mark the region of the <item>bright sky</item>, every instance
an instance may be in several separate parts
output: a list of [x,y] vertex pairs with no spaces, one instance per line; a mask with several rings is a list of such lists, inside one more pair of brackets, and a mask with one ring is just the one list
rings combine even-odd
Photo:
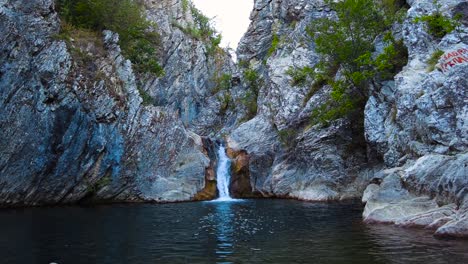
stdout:
[[214,18],[214,24],[216,28],[222,35],[222,40],[221,47],[229,47],[235,50],[241,38],[246,31],[250,23],[249,16],[253,8],[253,0],[192,0],[196,7],[201,10],[203,14],[210,18]]

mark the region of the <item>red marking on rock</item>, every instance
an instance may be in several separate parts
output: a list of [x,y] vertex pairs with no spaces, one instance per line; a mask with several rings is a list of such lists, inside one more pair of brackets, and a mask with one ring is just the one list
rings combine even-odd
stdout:
[[461,48],[454,51],[448,52],[443,55],[442,58],[440,62],[440,66],[443,72],[445,72],[449,69],[459,64],[463,64],[468,63],[468,49],[464,48]]

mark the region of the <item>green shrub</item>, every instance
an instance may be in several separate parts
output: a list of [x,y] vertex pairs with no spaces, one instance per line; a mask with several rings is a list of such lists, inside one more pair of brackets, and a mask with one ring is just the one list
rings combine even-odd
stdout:
[[281,143],[286,147],[290,147],[294,146],[298,132],[297,130],[293,128],[288,128],[290,129],[285,129],[278,131],[278,136]]
[[98,191],[107,186],[110,184],[111,184],[112,180],[110,176],[105,176],[101,178],[98,181],[93,184],[89,183],[87,183],[87,192],[93,195],[95,195]]
[[219,45],[221,42],[222,38],[221,34],[216,34],[218,35],[213,35],[210,39],[210,41],[207,47],[207,53],[208,55],[212,55],[216,53],[220,48],[219,49]]
[[223,37],[210,25],[211,19],[202,14],[193,4],[185,0],[181,3],[183,4],[183,8],[189,8],[192,16],[194,20],[194,24],[188,23],[185,27],[176,21],[172,22],[173,26],[178,28],[187,35],[193,38],[207,43],[206,49],[208,55],[212,55],[219,51],[219,45]]
[[267,56],[270,57],[277,49],[279,45],[280,41],[280,39],[278,35],[277,34],[273,34],[272,41],[270,48],[269,48]]
[[160,42],[159,35],[151,31],[156,25],[147,21],[142,11],[140,6],[131,0],[58,0],[57,5],[60,16],[68,23],[76,27],[94,30],[99,32],[105,29],[113,31],[119,34],[120,38],[120,44],[123,54],[133,62],[135,69],[140,72],[148,72],[160,76],[164,74],[162,68],[157,61],[158,54],[157,49]]
[[416,23],[421,22],[425,22],[428,28],[428,32],[432,35],[437,38],[443,38],[446,34],[450,33],[457,28],[460,24],[457,19],[453,19],[446,17],[441,13],[440,9],[441,5],[435,0],[433,1],[436,6],[436,10],[435,14],[427,15],[415,18],[414,22]]
[[258,72],[253,69],[249,68],[244,71],[244,77],[251,90],[258,91],[260,83]]
[[215,94],[221,91],[228,91],[232,88],[232,84],[231,79],[232,81],[232,75],[228,73],[223,73],[222,75],[214,78],[215,84],[215,86],[212,92],[212,94]]
[[314,69],[310,67],[306,66],[302,68],[296,68],[290,67],[286,72],[286,74],[290,76],[292,78],[291,85],[296,86],[304,86],[307,82],[309,77],[313,77],[314,75]]
[[201,13],[200,9],[199,11],[193,4],[190,7],[190,9],[191,13],[194,19],[194,22],[196,26],[201,32],[203,38],[207,39],[213,37],[216,33],[216,31],[211,27],[210,23],[210,19]]
[[428,69],[427,67],[428,72],[435,70],[435,68],[440,58],[444,53],[445,52],[441,50],[437,50],[433,52],[431,56],[428,60],[427,62],[428,64]]
[[138,91],[140,95],[140,96],[143,100],[142,103],[144,106],[153,105],[154,103],[154,98],[149,95],[146,91],[139,87],[138,86]]
[[346,84],[342,81],[337,81],[332,84],[332,90],[331,95],[332,99],[326,103],[314,109],[310,117],[310,126],[314,125],[319,124],[323,126],[327,126],[334,120],[345,117],[351,114],[359,111],[363,107],[365,100],[361,97],[357,96],[353,96],[346,93]]
[[238,60],[237,64],[239,68],[244,69],[250,68],[248,67],[250,66],[249,61],[245,60]]
[[[338,20],[323,18],[314,21],[307,29],[308,34],[314,39],[318,53],[322,56],[321,61],[312,72],[317,72],[310,78],[316,80],[312,90],[312,93],[325,84],[330,84],[333,88],[330,101],[323,106],[316,109],[311,118],[314,123],[329,123],[332,119],[342,117],[347,114],[363,110],[358,107],[363,107],[362,102],[367,100],[368,82],[376,76],[382,79],[388,79],[394,76],[397,71],[407,63],[408,53],[402,41],[395,41],[391,34],[387,34],[383,40],[388,43],[383,53],[375,58],[371,55],[374,51],[374,41],[379,34],[389,29],[394,22],[400,19],[404,11],[399,1],[393,0],[376,1],[370,0],[346,0],[337,2],[325,0],[336,12]],[[343,77],[342,81],[335,81],[333,76],[340,67]],[[298,80],[304,79],[300,74]]]
[[188,11],[189,5],[189,0],[182,0],[182,6],[184,14]]
[[256,115],[258,110],[258,106],[257,102],[258,96],[259,95],[254,92],[249,90],[245,93],[243,97],[240,98],[241,103],[245,106],[246,110],[246,114],[243,119],[242,121],[247,121],[251,119]]
[[246,107],[246,115],[243,120],[245,121],[252,119],[257,113],[258,107],[257,103],[259,91],[262,82],[259,77],[258,73],[254,70],[248,67],[244,72],[244,79],[246,82],[247,87],[248,85],[248,90],[240,100],[242,104]]
[[230,93],[229,92],[225,92],[224,95],[220,96],[218,96],[218,101],[220,102],[220,106],[219,113],[221,115],[225,115],[227,111],[231,106],[232,102],[232,97]]
[[375,60],[370,64],[374,67],[375,74],[379,74],[380,79],[392,79],[394,75],[398,73],[408,62],[408,48],[404,45],[403,40],[395,40],[392,34],[390,32],[385,36],[384,40],[388,45],[384,49],[383,53],[377,56]]

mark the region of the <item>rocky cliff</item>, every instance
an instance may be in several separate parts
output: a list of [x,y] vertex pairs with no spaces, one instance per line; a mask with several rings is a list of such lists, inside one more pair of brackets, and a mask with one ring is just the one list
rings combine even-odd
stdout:
[[[194,36],[189,31],[197,17],[183,0],[142,1],[146,17],[157,25],[155,29],[160,35],[159,59],[166,75],[158,77],[134,72],[130,61],[124,57],[118,44],[119,36],[109,31],[93,34],[78,31],[68,42],[60,38],[61,22],[52,0],[16,1],[0,0],[0,105],[0,201],[2,205],[33,205],[95,201],[182,201],[214,198],[214,191],[216,157],[213,153],[215,139],[226,140],[229,154],[233,160],[231,192],[235,197],[275,197],[322,201],[362,198],[366,204],[364,219],[368,222],[382,222],[408,226],[421,226],[434,229],[438,235],[468,236],[467,101],[468,59],[467,2],[460,0],[441,1],[440,11],[447,17],[461,16],[456,30],[442,37],[432,37],[424,23],[416,23],[415,18],[434,13],[437,9],[432,0],[402,2],[408,9],[403,22],[395,23],[391,30],[396,38],[401,39],[408,50],[408,64],[389,81],[373,81],[364,110],[357,115],[336,119],[325,126],[310,120],[329,101],[332,88],[326,84],[316,87],[293,85],[288,69],[316,65],[320,58],[313,41],[308,37],[306,27],[321,18],[334,18],[335,12],[321,0],[256,0],[249,28],[239,45],[237,52],[239,63],[235,65],[227,53]],[[436,51],[441,56],[433,70],[428,62]],[[375,40],[376,52],[383,50],[382,37]]]
[[[440,1],[440,11],[449,17],[461,15],[459,28],[441,38],[432,37],[422,23],[414,23],[415,18],[435,12],[438,7],[431,1],[408,1],[411,7],[402,26],[402,36],[409,51],[408,65],[380,90],[373,91],[365,110],[365,134],[370,147],[383,157],[384,164],[390,169],[378,173],[375,177],[383,179],[381,186],[371,185],[366,190],[366,208],[364,215],[366,221],[390,222],[405,226],[422,226],[436,230],[437,235],[468,236],[467,204],[468,164],[467,156],[468,116],[468,61],[466,56],[468,49],[467,13],[468,1]],[[438,50],[441,55],[435,70],[428,67],[428,60]]]
[[[1,108],[0,115],[0,200],[2,205],[35,205],[89,201],[176,201],[191,200],[215,179],[212,170],[215,160],[209,158],[210,141],[195,134],[209,135],[224,116],[219,114],[220,102],[211,91],[215,86],[213,79],[221,72],[233,72],[233,62],[226,53],[219,51],[214,55],[208,55],[208,44],[184,33],[179,26],[193,22],[193,14],[183,7],[182,1],[144,1],[147,18],[158,25],[157,31],[161,36],[161,60],[166,76],[159,78],[133,72],[130,61],[123,57],[118,43],[119,35],[108,31],[94,33],[76,30],[67,41],[60,38],[62,21],[57,13],[54,1],[2,1],[0,3],[0,31],[3,37],[0,42],[0,99]],[[216,192],[212,190],[206,198],[213,198]],[[210,114],[210,119],[199,117]]]
[[[309,116],[327,102],[332,88],[326,85],[312,91],[310,87],[293,87],[286,71],[291,67],[316,66],[319,57],[312,41],[308,40],[305,28],[317,19],[325,17],[333,17],[333,11],[322,1],[276,1],[258,0],[251,15],[252,23],[238,48],[238,57],[260,72],[263,80],[258,99],[259,111],[253,119],[240,125],[228,137],[229,146],[235,151],[243,150],[248,152],[251,188],[263,196],[288,197],[314,201],[337,200],[360,197],[367,185],[363,201],[367,203],[364,215],[365,221],[392,223],[407,226],[421,226],[434,229],[438,235],[467,236],[468,230],[466,185],[468,177],[467,148],[467,94],[468,66],[466,53],[467,47],[466,1],[444,1],[439,8],[431,1],[406,1],[408,10],[403,22],[395,24],[392,29],[394,35],[403,41],[409,52],[408,64],[392,80],[373,84],[364,112],[364,125],[360,125],[359,118],[345,118],[334,121],[326,127],[311,124]],[[440,38],[431,36],[423,23],[416,23],[414,19],[436,12],[436,8],[449,18],[461,14],[460,23],[455,31]],[[435,69],[430,69],[428,62],[435,51],[440,52],[441,57]],[[382,49],[378,38],[375,43],[377,51]]]
[[347,119],[336,120],[327,129],[309,122],[312,112],[322,106],[329,97],[330,87],[326,86],[312,93],[310,87],[292,87],[291,78],[286,72],[290,67],[314,66],[318,61],[319,57],[314,48],[314,43],[307,38],[306,28],[315,18],[332,16],[332,11],[321,1],[266,1],[255,1],[254,10],[251,15],[252,22],[247,32],[241,41],[237,52],[239,60],[248,62],[249,66],[259,72],[262,80],[258,98],[258,113],[253,119],[241,125],[228,136],[229,146],[237,150],[246,150],[249,154],[252,187],[254,191],[266,196],[288,197],[316,201],[334,200],[359,197],[370,175],[361,166],[367,162],[364,138],[359,131],[360,124],[354,124]]

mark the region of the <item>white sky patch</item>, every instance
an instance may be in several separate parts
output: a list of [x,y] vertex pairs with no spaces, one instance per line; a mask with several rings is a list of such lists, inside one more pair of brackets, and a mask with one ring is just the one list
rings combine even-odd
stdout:
[[214,18],[214,25],[218,32],[222,33],[222,40],[221,47],[229,47],[235,50],[241,38],[246,31],[250,23],[249,17],[253,7],[253,0],[192,0],[196,7],[205,15],[210,18]]

